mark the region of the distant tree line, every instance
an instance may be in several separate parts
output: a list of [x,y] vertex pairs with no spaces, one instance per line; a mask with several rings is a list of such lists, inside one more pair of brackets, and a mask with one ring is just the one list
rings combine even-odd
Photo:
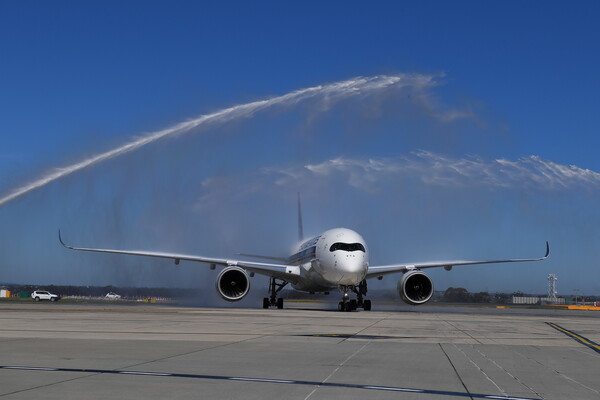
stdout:
[[511,302],[513,294],[501,293],[490,294],[489,292],[483,292],[471,293],[464,288],[459,288],[449,287],[444,293],[440,301],[456,303],[489,303],[502,304]]

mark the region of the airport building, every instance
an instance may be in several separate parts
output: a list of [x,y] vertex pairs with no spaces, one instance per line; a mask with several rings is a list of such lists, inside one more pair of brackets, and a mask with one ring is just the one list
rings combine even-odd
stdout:
[[512,304],[538,305],[545,304],[565,304],[565,298],[559,297],[539,297],[531,296],[533,297],[516,296],[512,296]]

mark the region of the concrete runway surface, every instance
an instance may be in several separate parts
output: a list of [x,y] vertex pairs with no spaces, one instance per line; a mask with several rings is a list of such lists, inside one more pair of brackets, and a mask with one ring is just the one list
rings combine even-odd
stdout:
[[6,303],[0,303],[0,399],[16,399],[311,399],[521,399],[600,399],[600,312],[493,309],[428,306],[348,313],[319,309],[319,305],[289,302],[284,310],[192,308],[151,305],[140,306]]

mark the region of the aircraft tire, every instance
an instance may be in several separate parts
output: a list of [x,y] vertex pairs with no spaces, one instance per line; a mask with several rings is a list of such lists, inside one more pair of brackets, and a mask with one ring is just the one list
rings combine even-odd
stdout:
[[283,309],[283,302],[284,304],[283,298],[278,298],[277,301],[277,308],[279,309]]
[[357,309],[357,300],[353,299],[351,300],[350,300],[348,304],[349,304],[351,311],[353,311]]
[[270,303],[268,298],[263,298],[263,309],[268,309],[270,304],[268,303]]
[[343,302],[339,302],[338,305],[338,311],[344,311],[345,309],[344,303]]
[[370,311],[371,309],[371,300],[364,300],[363,309],[365,311]]

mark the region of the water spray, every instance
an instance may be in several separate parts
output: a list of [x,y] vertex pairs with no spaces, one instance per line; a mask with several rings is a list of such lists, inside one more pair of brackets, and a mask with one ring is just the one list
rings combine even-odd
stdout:
[[323,98],[331,102],[392,87],[399,88],[410,86],[420,90],[435,85],[434,76],[415,74],[392,75],[369,77],[359,77],[344,81],[297,90],[280,96],[238,105],[224,109],[189,120],[161,130],[148,133],[116,148],[90,157],[75,164],[56,169],[36,180],[13,190],[8,194],[0,198],[0,207],[5,204],[29,192],[44,186],[56,180],[93,165],[135,150],[165,137],[188,132],[193,129],[205,125],[222,123],[244,117],[251,117],[258,112],[276,106],[293,105],[305,100],[313,98]]

